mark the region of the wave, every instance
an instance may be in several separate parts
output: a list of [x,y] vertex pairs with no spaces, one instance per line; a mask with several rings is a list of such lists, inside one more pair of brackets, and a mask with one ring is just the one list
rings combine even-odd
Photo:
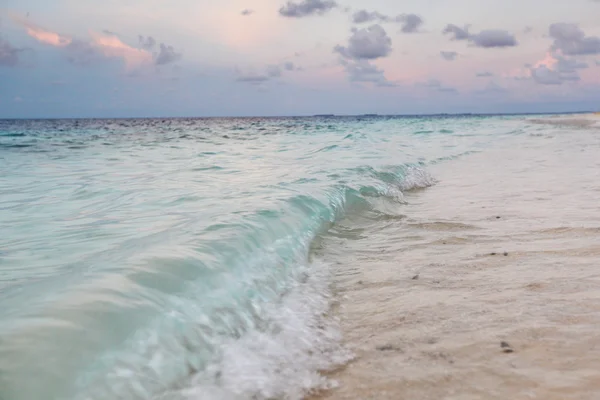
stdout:
[[0,133],[0,137],[24,137],[27,135],[24,133]]
[[331,268],[320,261],[307,262],[295,264],[294,275],[277,300],[265,301],[239,298],[236,305],[221,305],[216,314],[210,315],[199,311],[193,300],[177,310],[178,320],[184,324],[179,329],[154,326],[132,338],[128,357],[118,356],[108,373],[100,373],[93,377],[85,377],[79,382],[82,392],[80,399],[128,398],[169,399],[265,399],[278,398],[301,399],[312,390],[329,388],[333,384],[319,373],[346,362],[351,358],[351,354],[341,346],[337,322],[328,316],[331,299],[329,287]]
[[[0,361],[0,384],[8,395],[25,385],[31,398],[49,397],[83,399],[129,398],[166,399],[267,399],[276,398],[301,399],[312,390],[330,387],[333,383],[319,373],[347,362],[353,356],[342,346],[336,320],[329,313],[332,299],[331,266],[313,257],[310,251],[316,239],[343,218],[372,210],[376,201],[403,202],[403,192],[432,186],[436,181],[419,163],[375,168],[368,166],[341,171],[330,185],[314,192],[291,196],[274,207],[247,216],[236,224],[215,223],[196,235],[193,243],[178,251],[159,245],[130,261],[126,269],[87,275],[85,284],[71,286],[66,299],[55,300],[52,311],[37,326],[38,338],[57,338],[75,354],[69,361],[31,367],[28,375]],[[22,342],[15,348],[0,347],[0,358],[8,360],[18,355],[50,354],[37,343]],[[29,382],[32,375],[53,376],[47,368],[67,370],[78,379],[66,386],[50,385],[44,380]],[[89,335],[83,338],[78,324],[83,314],[96,316],[84,326]],[[23,336],[23,332],[16,328],[4,338]],[[108,326],[116,326],[108,341],[104,335]],[[127,287],[120,292],[114,282]]]

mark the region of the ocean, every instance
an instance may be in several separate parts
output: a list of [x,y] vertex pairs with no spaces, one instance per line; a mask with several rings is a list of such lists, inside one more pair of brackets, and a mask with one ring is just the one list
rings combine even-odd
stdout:
[[[560,369],[583,371],[572,380],[599,382],[597,372],[573,360],[600,360],[600,344],[594,336],[600,297],[591,288],[600,278],[595,262],[600,254],[600,215],[597,210],[599,168],[600,126],[590,117],[444,115],[423,117],[386,117],[382,116],[281,118],[66,120],[0,120],[0,400],[75,399],[301,399],[309,395],[331,398],[445,398],[449,393],[498,394],[484,398],[515,398],[539,389]],[[512,387],[505,375],[485,375],[487,357],[517,357],[533,328],[553,328],[554,350],[570,335],[593,341],[558,369],[542,357],[528,361],[519,376],[530,380]],[[523,344],[512,354],[498,356],[500,339]],[[465,384],[480,373],[479,384]]]

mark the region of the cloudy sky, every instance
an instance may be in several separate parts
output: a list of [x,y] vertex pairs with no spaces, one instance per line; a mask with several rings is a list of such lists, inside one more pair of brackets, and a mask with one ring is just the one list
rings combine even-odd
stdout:
[[0,5],[0,117],[74,117],[288,115],[381,113],[386,114],[574,111],[600,109],[600,0],[156,0],[1,0]]

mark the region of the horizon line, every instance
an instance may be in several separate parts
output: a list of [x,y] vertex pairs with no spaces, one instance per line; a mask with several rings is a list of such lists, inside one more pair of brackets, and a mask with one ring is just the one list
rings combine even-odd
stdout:
[[353,114],[341,114],[329,113],[298,115],[267,115],[245,116],[238,115],[222,116],[139,116],[117,117],[0,117],[0,121],[27,120],[101,120],[146,119],[214,119],[224,118],[228,119],[273,118],[341,118],[362,117],[366,118],[381,117],[387,117],[391,118],[398,117],[423,117],[446,116],[513,116],[536,115],[560,115],[583,114],[591,114],[597,112],[592,110],[584,110],[586,111],[542,112],[518,112],[512,113],[508,112],[492,113],[471,113],[467,112],[459,113],[434,113],[412,114],[381,114],[375,113]]

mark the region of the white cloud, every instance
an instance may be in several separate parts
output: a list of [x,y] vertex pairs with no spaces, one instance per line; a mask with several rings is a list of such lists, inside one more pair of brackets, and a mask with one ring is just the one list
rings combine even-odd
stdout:
[[279,14],[285,17],[294,18],[300,18],[315,15],[322,15],[336,7],[337,7],[337,3],[332,0],[303,0],[300,2],[289,1],[279,9]]
[[586,36],[585,32],[579,28],[578,24],[564,23],[555,23],[550,26],[549,31],[550,36],[554,39],[551,49],[560,51],[565,55],[591,55],[600,54],[600,37]]
[[461,41],[468,41],[477,47],[484,48],[492,48],[513,47],[519,45],[514,35],[505,30],[490,29],[482,31],[476,34],[470,34],[468,26],[461,27],[449,23],[443,31],[444,34],[450,34],[452,40]]
[[338,45],[333,50],[348,59],[363,59],[370,60],[388,56],[392,50],[392,43],[391,39],[380,25],[376,24],[366,28],[353,30],[353,35],[349,38],[347,47]]
[[442,58],[448,61],[453,61],[458,57],[458,53],[453,51],[441,51],[440,54]]

